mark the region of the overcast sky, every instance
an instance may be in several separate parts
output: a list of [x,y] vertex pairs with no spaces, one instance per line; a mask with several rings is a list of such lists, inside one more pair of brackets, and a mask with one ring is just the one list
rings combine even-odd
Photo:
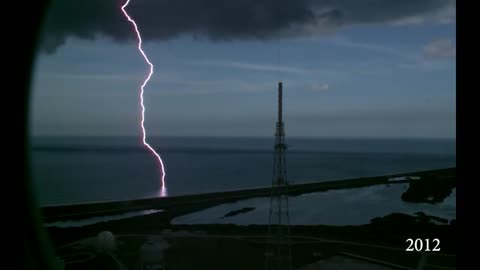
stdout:
[[[276,118],[276,95],[278,80],[284,83],[284,116],[287,136],[370,137],[455,137],[456,47],[455,1],[387,0],[290,1],[284,0],[132,0],[127,10],[136,21],[145,41],[144,48],[154,66],[154,75],[145,89],[147,135],[200,136],[273,136]],[[120,9],[123,1],[68,1],[55,1],[47,17],[35,67],[31,105],[32,135],[139,135],[139,87],[148,72],[148,66],[137,49],[137,41],[132,26],[123,16]]]

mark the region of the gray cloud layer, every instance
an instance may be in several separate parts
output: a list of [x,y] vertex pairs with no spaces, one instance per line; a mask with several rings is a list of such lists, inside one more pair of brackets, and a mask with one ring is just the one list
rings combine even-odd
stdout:
[[[266,39],[317,34],[336,30],[340,27],[356,24],[405,22],[410,18],[414,18],[413,22],[433,20],[440,22],[451,20],[455,15],[455,0],[289,0],[132,0],[126,10],[137,22],[146,41],[171,39],[183,34],[189,34],[198,37],[205,37],[217,41],[253,39]],[[54,0],[49,14],[46,19],[43,38],[41,46],[44,51],[53,52],[70,37],[93,39],[100,34],[119,42],[135,38],[130,25],[119,9],[125,0]]]
[[431,59],[439,59],[455,57],[456,55],[456,49],[454,45],[452,40],[448,39],[442,39],[438,40],[435,40],[428,44],[424,47],[424,54],[426,58]]

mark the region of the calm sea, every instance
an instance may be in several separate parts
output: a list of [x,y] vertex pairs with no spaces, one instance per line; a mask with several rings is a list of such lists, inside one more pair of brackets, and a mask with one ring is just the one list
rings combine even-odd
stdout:
[[[31,168],[37,199],[41,205],[113,200],[121,200],[160,196],[160,172],[155,159],[141,144],[137,137],[33,137],[31,141]],[[324,139],[287,138],[287,173],[290,182],[297,183],[343,179],[444,168],[456,166],[456,143],[454,139]],[[271,184],[274,138],[202,138],[150,137],[149,142],[162,155],[166,168],[167,195],[174,195],[239,189],[253,187],[267,186]]]

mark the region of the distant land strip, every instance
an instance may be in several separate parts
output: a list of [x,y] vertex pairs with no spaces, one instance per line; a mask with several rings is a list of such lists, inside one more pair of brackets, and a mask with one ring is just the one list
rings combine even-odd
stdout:
[[[249,198],[270,196],[272,189],[271,187],[256,188],[229,191],[173,196],[131,200],[123,201],[115,201],[84,203],[65,205],[52,205],[40,207],[45,222],[51,222],[61,220],[70,220],[87,218],[93,216],[119,214],[125,212],[155,209],[160,209],[164,210],[179,207],[202,205],[216,205],[222,203],[233,202]],[[289,185],[287,193],[291,196],[295,196],[307,193],[339,189],[346,189],[363,187],[375,185],[388,184],[408,183],[414,181],[430,180],[439,181],[454,181],[456,177],[456,167],[443,169],[415,172],[369,177],[340,180]],[[407,176],[415,176],[420,177],[420,180],[413,178]],[[391,181],[392,177],[400,180]]]

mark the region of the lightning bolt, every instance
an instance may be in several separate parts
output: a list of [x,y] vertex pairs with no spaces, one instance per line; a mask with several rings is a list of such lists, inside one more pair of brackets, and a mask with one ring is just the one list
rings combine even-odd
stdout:
[[149,66],[150,67],[148,75],[141,86],[140,91],[141,119],[141,126],[144,146],[148,148],[156,158],[161,168],[162,175],[161,179],[162,185],[162,195],[165,188],[165,171],[164,164],[160,156],[146,141],[146,131],[144,126],[145,116],[145,109],[143,96],[144,92],[144,88],[150,79],[153,73],[153,65],[148,58],[142,48],[142,40],[141,35],[135,22],[128,14],[125,10],[131,0],[127,0],[121,8],[122,11],[125,16],[133,25],[138,38],[138,49],[142,55]]

